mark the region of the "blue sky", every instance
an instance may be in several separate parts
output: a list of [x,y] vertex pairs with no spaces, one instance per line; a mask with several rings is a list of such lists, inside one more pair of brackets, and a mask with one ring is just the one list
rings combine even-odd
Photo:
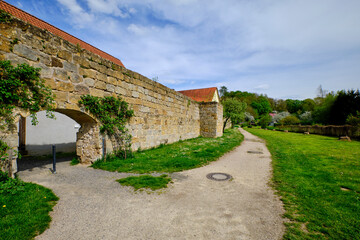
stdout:
[[316,97],[316,89],[320,84],[325,90],[335,91],[343,89],[360,89],[360,1],[356,0],[226,0],[5,0],[8,2],[46,21],[120,59],[127,68],[150,78],[158,77],[159,82],[176,90],[201,88],[226,85],[228,89],[261,93],[274,98],[295,98],[300,99]]

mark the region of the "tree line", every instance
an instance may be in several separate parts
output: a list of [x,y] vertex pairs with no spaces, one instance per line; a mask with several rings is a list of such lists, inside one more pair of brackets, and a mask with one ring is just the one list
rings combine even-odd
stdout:
[[317,89],[318,95],[314,98],[308,98],[303,100],[285,99],[277,99],[271,98],[266,95],[241,91],[228,91],[226,87],[222,86],[220,90],[221,101],[224,107],[224,117],[225,121],[231,120],[232,124],[237,124],[243,122],[260,125],[264,127],[270,124],[276,124],[289,125],[296,124],[311,125],[315,124],[332,125],[343,125],[347,124],[356,125],[360,125],[360,94],[359,89],[343,90],[335,92],[331,92],[324,90],[321,86]]

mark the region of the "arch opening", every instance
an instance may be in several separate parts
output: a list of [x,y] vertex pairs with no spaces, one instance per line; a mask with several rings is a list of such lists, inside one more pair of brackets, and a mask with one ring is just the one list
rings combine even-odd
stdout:
[[93,162],[101,156],[101,140],[98,122],[91,116],[78,110],[66,109],[54,109],[56,119],[50,119],[46,117],[45,111],[38,112],[37,116],[39,123],[35,126],[31,125],[30,117],[20,117],[18,127],[18,148],[21,154],[27,157],[19,161],[18,170],[30,169],[30,165],[35,166],[41,164],[42,158],[46,163],[51,156],[52,145],[55,145],[57,154],[61,152],[59,160],[66,161],[70,161],[73,157],[77,157],[81,163],[88,163]]

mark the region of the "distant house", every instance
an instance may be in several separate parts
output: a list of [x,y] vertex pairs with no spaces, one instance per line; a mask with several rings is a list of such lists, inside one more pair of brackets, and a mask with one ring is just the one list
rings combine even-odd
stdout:
[[217,87],[213,87],[211,88],[195,89],[189,90],[177,91],[179,92],[188,97],[189,97],[195,101],[200,102],[219,102],[220,100],[218,91]]

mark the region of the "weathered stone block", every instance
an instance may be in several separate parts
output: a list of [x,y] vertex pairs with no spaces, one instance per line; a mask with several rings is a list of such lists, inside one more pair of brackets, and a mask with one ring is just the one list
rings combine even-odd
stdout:
[[95,80],[91,78],[85,78],[84,81],[87,86],[93,87],[95,84]]
[[78,94],[83,95],[90,94],[90,92],[89,88],[85,85],[75,85],[74,91]]
[[18,55],[30,60],[34,61],[38,61],[37,60],[39,54],[39,51],[31,49],[31,48],[22,44],[17,44],[13,46],[13,52]]
[[60,69],[56,68],[55,70],[54,68],[54,77],[61,80],[66,80],[66,81],[70,79],[68,79],[68,75],[67,73],[64,69]]
[[63,63],[58,58],[54,57],[52,57],[51,60],[51,66],[53,67],[57,67],[61,68],[63,67]]
[[66,61],[71,62],[72,60],[72,56],[71,52],[70,52],[66,50],[60,50],[59,52],[58,50],[57,56],[62,59]]
[[77,72],[77,66],[74,64],[70,63],[66,61],[64,61],[63,66],[64,66],[64,70],[68,72]]
[[110,92],[114,92],[115,90],[115,86],[111,84],[106,84],[106,90]]
[[108,89],[106,87],[106,83],[101,81],[96,81],[95,84],[95,88],[103,90],[104,90]]
[[57,82],[57,84],[56,89],[60,91],[62,91],[69,92],[74,90],[74,87],[72,83],[70,82],[66,82],[61,81]]
[[71,82],[75,83],[79,83],[83,81],[83,78],[79,75],[76,73],[71,73],[71,77],[70,78]]

